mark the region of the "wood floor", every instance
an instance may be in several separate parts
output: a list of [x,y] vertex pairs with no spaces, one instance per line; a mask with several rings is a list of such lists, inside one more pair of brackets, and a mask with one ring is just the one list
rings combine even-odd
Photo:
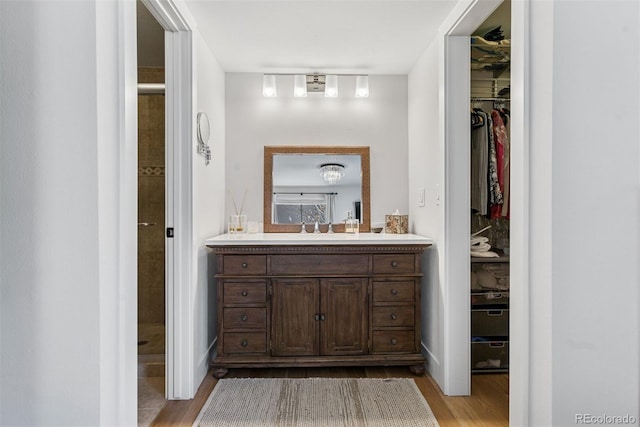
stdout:
[[[428,375],[417,377],[409,373],[407,367],[358,367],[356,368],[319,368],[231,369],[226,378],[293,378],[316,377],[351,378],[414,378],[418,387],[429,404],[441,427],[466,426],[480,427],[485,426],[508,426],[508,374],[485,374],[472,376],[472,397],[452,397],[444,396],[433,379]],[[191,426],[218,380],[208,373],[193,400],[185,401],[168,401],[151,425],[156,426]]]

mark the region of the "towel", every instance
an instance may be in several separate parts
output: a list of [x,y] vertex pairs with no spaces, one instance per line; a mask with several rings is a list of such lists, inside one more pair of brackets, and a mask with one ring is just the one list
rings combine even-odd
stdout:
[[490,251],[491,246],[487,237],[479,236],[478,237],[476,233],[470,237],[470,252],[471,256],[478,257],[500,257],[497,253]]

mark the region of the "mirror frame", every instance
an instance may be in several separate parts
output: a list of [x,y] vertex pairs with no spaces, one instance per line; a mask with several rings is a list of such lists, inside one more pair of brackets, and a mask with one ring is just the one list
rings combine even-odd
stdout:
[[[264,146],[264,168],[263,227],[265,233],[290,232],[300,232],[301,226],[296,224],[272,224],[273,170],[273,156],[277,154],[316,154],[339,155],[359,155],[361,159],[362,181],[362,202],[361,209],[363,218],[359,228],[360,232],[370,232],[370,152],[369,147],[307,146]],[[344,232],[344,224],[333,224],[333,232]],[[313,225],[307,224],[307,231],[313,231]],[[323,233],[327,231],[326,225],[320,229]]]

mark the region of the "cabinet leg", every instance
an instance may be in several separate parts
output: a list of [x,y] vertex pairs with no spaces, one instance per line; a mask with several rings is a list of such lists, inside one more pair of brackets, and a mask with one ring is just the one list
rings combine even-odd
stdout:
[[425,369],[424,365],[412,365],[414,366],[409,366],[409,369],[411,373],[417,376],[423,376],[425,373]]
[[222,368],[217,368],[213,370],[213,376],[217,378],[218,379],[220,379],[226,376],[228,372],[228,369]]

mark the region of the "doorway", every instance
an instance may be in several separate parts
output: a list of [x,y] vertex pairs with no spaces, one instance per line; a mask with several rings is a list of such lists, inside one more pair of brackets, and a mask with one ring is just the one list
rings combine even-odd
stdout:
[[166,227],[165,214],[166,205],[165,152],[166,143],[165,126],[165,68],[164,30],[140,0],[136,2],[137,16],[138,148],[138,337],[138,425],[149,425],[165,403],[166,377],[166,316],[165,293],[166,271],[165,231]]
[[503,408],[507,409],[509,393],[508,383],[509,363],[509,318],[513,313],[509,305],[510,284],[510,249],[509,240],[510,218],[510,144],[511,112],[510,108],[511,66],[511,0],[505,0],[496,9],[472,34],[470,40],[470,123],[470,203],[468,211],[470,215],[471,247],[470,278],[471,324],[470,347],[472,380],[471,385],[471,395],[476,396],[484,384],[492,384],[493,395],[503,397]]
[[[441,64],[442,82],[444,93],[441,109],[446,117],[443,134],[445,151],[445,220],[448,230],[456,230],[445,237],[446,255],[448,259],[444,274],[450,293],[445,305],[445,322],[449,324],[445,347],[446,360],[445,387],[449,395],[470,395],[470,364],[469,241],[470,229],[469,206],[469,167],[470,125],[460,126],[469,123],[470,64],[469,37],[503,1],[492,0],[483,2],[474,1],[459,7],[443,28],[443,50],[444,60]],[[526,243],[528,239],[528,147],[526,102],[528,95],[528,2],[512,2],[511,9],[511,167],[510,232],[510,310],[514,313],[509,319],[510,344],[509,349],[509,412],[510,422],[515,425],[525,425],[527,420],[529,342],[528,281],[528,253]],[[454,143],[466,140],[466,144]]]
[[165,161],[164,166],[165,200],[163,237],[165,254],[164,276],[165,326],[165,399],[192,399],[197,387],[194,383],[194,363],[192,351],[194,338],[194,326],[191,317],[192,287],[185,285],[193,282],[193,249],[192,232],[193,228],[192,177],[192,145],[185,141],[193,141],[193,75],[194,65],[192,25],[172,0],[142,0],[143,5],[162,28],[164,49],[164,105]]

